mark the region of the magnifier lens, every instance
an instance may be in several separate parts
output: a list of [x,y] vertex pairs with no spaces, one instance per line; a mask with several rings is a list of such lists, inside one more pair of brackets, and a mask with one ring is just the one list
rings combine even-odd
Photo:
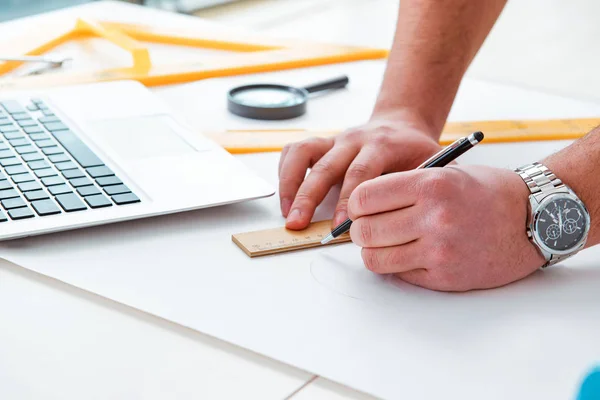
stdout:
[[242,104],[247,106],[262,107],[284,107],[297,105],[303,102],[303,98],[294,92],[272,88],[258,88],[254,89],[244,90],[234,94],[233,98],[238,104]]

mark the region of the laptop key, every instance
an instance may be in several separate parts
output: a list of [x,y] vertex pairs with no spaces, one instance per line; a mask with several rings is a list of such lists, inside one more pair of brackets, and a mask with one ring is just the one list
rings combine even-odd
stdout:
[[78,186],[77,191],[79,195],[84,197],[87,196],[96,195],[101,194],[100,190],[96,187],[92,185],[79,187]]
[[17,124],[21,127],[25,127],[38,126],[37,122],[32,119],[25,119],[17,121]]
[[18,192],[16,190],[12,189],[8,189],[6,190],[0,190],[0,200],[2,200],[16,197],[20,197]]
[[8,219],[3,212],[0,211],[0,222],[4,222],[8,221]]
[[22,198],[18,197],[16,198],[6,199],[1,201],[2,206],[7,210],[26,206],[27,204]]
[[34,153],[31,153],[22,155],[23,160],[26,162],[36,161],[39,160],[43,160],[43,156],[38,152]]
[[52,140],[49,138],[45,140],[40,140],[35,142],[36,145],[41,148],[45,148],[49,147],[56,146],[56,143]]
[[61,122],[59,118],[54,115],[50,116],[45,116],[38,119],[39,122],[43,124],[51,123],[56,122]]
[[129,188],[122,184],[118,185],[107,186],[103,188],[106,193],[111,196],[114,195],[132,192]]
[[3,134],[4,138],[8,140],[20,139],[24,139],[24,138],[23,134],[19,131],[16,131],[12,132],[8,132]]
[[42,152],[46,155],[62,154],[63,152],[63,150],[57,146],[53,146],[51,147],[47,147],[42,149]]
[[68,212],[78,211],[87,209],[84,203],[73,193],[68,194],[62,194],[55,197],[56,200],[63,209]]
[[20,112],[18,113],[13,113],[11,116],[13,119],[18,121],[19,120],[31,119],[29,113],[25,112]]
[[25,110],[20,104],[20,103],[14,100],[8,100],[0,102],[0,105],[10,114],[25,112]]
[[52,155],[47,158],[53,163],[57,163],[67,161],[71,159],[65,154],[63,152],[62,154]]
[[108,166],[102,165],[104,166],[91,167],[86,170],[91,177],[95,178],[114,175],[114,172],[107,167]]
[[46,129],[54,133],[54,132],[58,131],[67,130],[69,129],[66,125],[61,122],[52,122],[44,124],[44,125]]
[[119,178],[113,175],[113,176],[104,177],[100,177],[96,179],[97,184],[103,187],[106,186],[114,185],[118,185],[123,183]]
[[17,184],[27,182],[33,181],[35,180],[33,176],[29,173],[23,173],[25,174],[20,174],[12,176],[12,180]]
[[78,188],[76,187],[92,185],[93,183],[91,180],[85,177],[81,178],[78,178],[72,179],[69,181],[73,187]]
[[29,135],[30,139],[36,142],[44,140],[49,140],[50,138],[50,136],[48,134],[39,132],[41,133],[33,133]]
[[131,193],[128,193],[124,194],[120,194],[112,196],[112,200],[118,205],[122,205],[140,202],[140,200],[135,194]]
[[21,174],[29,172],[29,171],[26,167],[21,164],[17,165],[15,165],[9,166],[5,168],[5,172],[9,175],[14,175]]
[[72,169],[68,170],[62,171],[63,176],[67,179],[72,179],[85,177],[85,174],[79,169]]
[[75,163],[71,161],[66,161],[68,162],[56,163],[55,164],[56,168],[60,171],[70,170],[72,169],[76,169],[79,167]]
[[17,185],[19,190],[22,192],[26,192],[29,191],[42,189],[42,187],[38,182],[34,181],[30,181],[28,182],[20,183]]
[[50,177],[49,177],[41,179],[42,183],[47,187],[56,185],[65,184],[65,180],[58,176],[52,176]]
[[24,195],[28,201],[32,202],[33,201],[49,198],[48,194],[42,190],[38,190],[34,191],[31,191],[24,193]]
[[30,145],[26,146],[21,146],[16,148],[17,153],[21,154],[25,154],[37,152],[37,149],[34,147]]
[[31,104],[26,107],[27,109],[28,110],[34,112],[39,110],[37,106],[38,105],[32,104]]
[[85,168],[105,165],[89,148],[83,141],[70,130],[66,130],[64,131],[53,131],[52,133],[56,140],[60,142],[61,144],[82,167]]
[[1,165],[6,168],[10,166],[19,165],[21,164],[21,162],[18,158],[14,157],[10,157],[12,158],[0,159],[0,165]]
[[0,150],[6,150],[11,148],[7,143],[1,142],[0,143]]
[[23,207],[14,209],[8,211],[8,213],[11,219],[16,220],[31,218],[35,216],[34,214],[29,207]]
[[51,186],[48,188],[49,192],[54,196],[61,194],[70,193],[72,193],[72,188],[65,184],[59,184],[61,185]]
[[16,126],[12,125],[9,125],[5,126],[0,126],[0,132],[4,135],[17,132],[20,134],[20,132],[18,128]]
[[0,150],[0,159],[8,158],[16,156],[12,150],[8,149],[4,150]]
[[12,120],[9,118],[5,116],[1,117],[0,118],[0,126],[11,125],[12,125]]
[[12,189],[13,187],[10,181],[6,180],[2,180],[1,182],[0,180],[0,190]]
[[58,214],[62,213],[61,212],[58,206],[51,200],[48,199],[44,200],[32,201],[31,205],[38,215],[43,216]]
[[50,168],[42,168],[44,169],[39,169],[34,171],[35,175],[39,178],[43,178],[51,176],[57,175],[56,171],[54,169]]
[[16,138],[8,141],[14,147],[29,145],[30,143],[26,138],[22,137],[18,138]]
[[41,169],[43,168],[47,168],[51,167],[50,163],[49,163],[45,160],[42,159],[40,160],[33,161],[28,163],[29,168],[33,170]]
[[112,202],[102,194],[97,194],[99,195],[94,195],[85,197],[84,199],[87,204],[88,204],[92,209],[112,206]]
[[29,126],[27,127],[23,127],[23,131],[24,131],[28,134],[44,133],[43,132],[45,131],[39,126]]

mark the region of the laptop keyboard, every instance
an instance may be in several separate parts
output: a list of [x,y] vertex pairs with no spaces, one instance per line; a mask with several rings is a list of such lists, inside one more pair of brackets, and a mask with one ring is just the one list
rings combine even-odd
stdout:
[[66,123],[60,120],[42,100],[33,99],[25,103],[12,100],[0,101],[0,218],[2,222],[54,215],[136,203],[141,201],[88,146],[70,129]]

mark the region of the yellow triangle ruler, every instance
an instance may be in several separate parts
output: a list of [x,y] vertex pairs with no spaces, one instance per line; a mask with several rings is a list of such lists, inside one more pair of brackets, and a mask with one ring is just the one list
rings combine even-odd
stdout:
[[[371,59],[381,59],[387,57],[387,50],[267,38],[245,33],[234,33],[230,29],[199,19],[195,30],[180,30],[140,25],[82,19],[72,20],[49,21],[38,26],[29,35],[15,39],[0,41],[0,54],[19,55],[40,55],[70,41],[93,37],[106,39],[131,54],[131,65],[106,70],[86,71],[66,71],[36,76],[6,77],[0,80],[0,89],[22,89],[125,79],[136,80],[148,86],[180,83],[209,78],[265,72]],[[152,62],[144,42],[186,46],[231,52],[236,53],[208,57],[198,61],[177,62],[171,59]],[[0,63],[0,76],[19,67],[22,63],[13,61]]]

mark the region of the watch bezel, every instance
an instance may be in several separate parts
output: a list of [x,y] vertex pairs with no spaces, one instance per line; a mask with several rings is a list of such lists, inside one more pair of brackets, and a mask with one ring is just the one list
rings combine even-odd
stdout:
[[[544,197],[540,203],[535,200],[535,205],[533,208],[533,217],[529,225],[529,229],[532,233],[532,239],[538,247],[539,247],[545,252],[554,255],[568,255],[576,252],[582,248],[586,243],[590,227],[590,217],[589,212],[582,201],[575,195],[569,192],[557,192]],[[548,204],[561,198],[564,199],[569,199],[575,202],[584,210],[585,224],[584,233],[578,242],[568,249],[564,250],[556,250],[549,247],[542,240],[536,228],[538,219]]]

